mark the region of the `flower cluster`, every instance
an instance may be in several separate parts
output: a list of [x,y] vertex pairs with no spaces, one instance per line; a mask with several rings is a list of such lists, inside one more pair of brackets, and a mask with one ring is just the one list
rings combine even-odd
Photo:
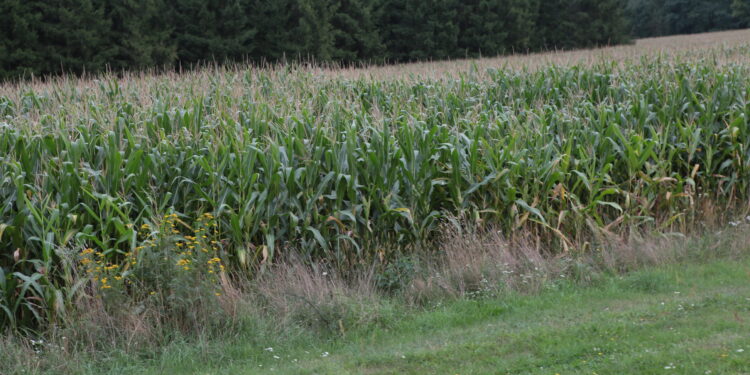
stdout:
[[124,254],[124,266],[115,262],[109,261],[104,253],[90,248],[86,248],[79,253],[80,258],[79,262],[85,271],[97,285],[99,289],[105,290],[113,288],[113,284],[118,284],[122,282],[130,282],[126,279],[129,274],[128,270],[128,266],[132,261],[132,253],[129,252]]
[[[79,252],[79,263],[100,290],[106,290],[136,281],[146,285],[151,291],[150,295],[154,295],[153,290],[165,290],[171,288],[167,285],[169,277],[164,276],[169,273],[163,267],[170,264],[174,267],[176,272],[198,273],[204,275],[201,279],[207,280],[218,286],[217,274],[225,270],[221,255],[221,244],[219,240],[218,224],[212,214],[206,213],[199,217],[192,226],[186,223],[175,213],[164,215],[161,224],[154,227],[147,222],[139,226],[136,244],[128,253],[112,249],[102,252],[89,247]],[[162,277],[148,277],[149,273],[160,273]]]
[[[191,264],[206,264],[205,270],[208,274],[213,275],[219,270],[224,271],[224,266],[221,259],[218,255],[220,249],[218,239],[218,226],[213,215],[209,213],[206,213],[197,219],[193,229],[191,229],[192,235],[185,235],[178,239],[175,244],[177,251],[178,258],[175,264],[181,269],[188,272],[192,269]],[[173,215],[165,221],[170,226],[169,232],[175,235],[180,235],[181,231],[176,228],[175,222],[176,216]]]

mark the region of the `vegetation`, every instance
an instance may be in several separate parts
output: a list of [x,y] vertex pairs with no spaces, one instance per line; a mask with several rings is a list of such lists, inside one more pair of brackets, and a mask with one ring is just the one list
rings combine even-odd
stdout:
[[513,0],[410,0],[406,1],[378,0],[149,0],[144,2],[131,0],[69,0],[55,3],[43,0],[9,0],[0,5],[0,79],[4,80],[52,74],[134,70],[156,67],[161,69],[186,68],[197,64],[252,61],[256,63],[299,60],[348,64],[396,62],[486,56],[518,52],[617,44],[630,41],[621,3],[614,0],[541,1]]
[[[365,372],[379,374],[393,373],[414,374],[445,372],[464,374],[506,373],[548,374],[561,373],[663,373],[665,369],[685,373],[704,374],[707,370],[713,373],[738,374],[748,371],[748,327],[734,315],[747,313],[747,263],[716,262],[698,266],[671,267],[641,271],[625,277],[604,280],[594,288],[581,290],[562,281],[536,298],[512,295],[497,299],[458,302],[396,322],[390,331],[354,332],[353,338],[330,344],[313,342],[264,354],[256,348],[244,347],[244,353],[259,351],[258,360],[242,361],[239,353],[228,366],[216,362],[208,368],[220,369],[221,373],[250,374],[260,365],[287,374],[314,373],[355,374]],[[159,368],[183,372],[195,371],[202,367],[197,361],[186,365],[174,356],[167,358]]]
[[744,0],[720,0],[714,1],[692,0],[629,0],[626,6],[628,17],[631,21],[631,34],[637,37],[646,37],[679,34],[689,34],[746,27],[750,26],[747,22],[747,17],[738,12],[733,13],[733,9],[741,8]]
[[743,26],[750,26],[750,1],[746,0],[733,0],[732,4],[732,8],[734,17],[741,21],[743,24]]
[[198,1],[150,0],[143,2],[128,0],[71,0],[53,3],[41,0],[7,0],[0,7],[0,79],[67,73],[138,70],[154,67],[172,69],[210,62],[271,62],[300,59],[347,64],[397,62],[488,56],[521,52],[613,45],[628,42],[631,38],[732,29],[749,26],[747,0],[631,0],[624,2],[609,0],[544,1],[532,0],[433,0],[429,1],[355,0],[266,0]]
[[626,2],[611,0],[473,0],[469,1],[447,0],[214,0],[210,1],[184,0],[70,0],[58,2],[39,0],[8,0],[0,4],[0,80],[66,73],[78,74],[156,68],[165,70],[186,68],[207,63],[244,62],[258,63],[299,60],[351,65],[366,63],[375,64],[485,56],[621,44],[629,42],[632,37],[646,37],[741,28],[750,26],[748,0],[630,0]]
[[[579,289],[562,280],[542,294],[534,297],[507,295],[499,299],[464,301],[406,318],[387,331],[357,332],[349,338],[330,344],[314,342],[259,355],[257,360],[243,362],[237,354],[229,367],[217,362],[209,367],[222,373],[251,374],[260,365],[287,374],[316,373],[356,374],[361,373],[387,374],[391,373],[416,374],[439,372],[466,374],[509,373],[547,374],[564,373],[628,373],[657,374],[669,370],[689,374],[719,373],[740,374],[749,370],[747,325],[735,317],[748,313],[747,261],[739,263],[711,262],[707,264],[644,270],[621,278],[608,278],[589,289]],[[174,357],[168,357],[160,368],[181,372],[195,371],[202,366],[195,361],[186,366]],[[252,353],[255,348],[245,347],[245,353]]]
[[[551,66],[535,71],[505,69],[469,70],[450,77],[396,79],[338,78],[288,66],[269,69],[230,67],[184,74],[122,79],[106,76],[96,81],[59,79],[47,84],[29,83],[4,86],[0,100],[0,248],[6,249],[0,257],[0,325],[14,329],[37,329],[65,323],[84,297],[101,297],[115,307],[125,298],[139,309],[193,294],[209,305],[232,283],[231,276],[254,279],[269,266],[298,255],[304,264],[318,264],[348,280],[375,263],[378,275],[398,274],[409,265],[402,260],[432,251],[447,227],[462,233],[496,231],[511,242],[528,241],[539,251],[555,255],[598,251],[610,241],[644,231],[685,230],[712,213],[736,206],[741,214],[750,188],[750,170],[747,166],[750,68],[742,61],[750,47],[746,42],[670,57],[656,56],[620,63],[604,60],[591,65]],[[181,328],[200,326],[203,322],[186,307],[173,310]],[[404,283],[382,281],[384,291]]]
[[[745,263],[750,192],[750,76],[748,31],[649,40],[602,50],[389,67],[330,69],[312,65],[214,65],[184,72],[102,74],[94,78],[65,76],[0,84],[0,335],[0,372],[123,372],[133,357],[164,362],[159,371],[191,362],[162,353],[170,348],[200,357],[222,352],[204,365],[219,368],[219,359],[251,358],[250,362],[220,363],[227,372],[279,363],[327,372],[356,370],[420,372],[451,368],[473,353],[503,355],[503,362],[478,362],[466,371],[480,372],[500,366],[512,371],[620,371],[634,363],[671,369],[690,358],[693,368],[722,372],[746,372],[740,352],[747,344],[731,334],[743,326],[726,318],[747,308],[736,298]],[[478,14],[470,9],[501,9],[482,1],[453,9],[448,1],[425,6],[394,1],[390,16],[403,19],[429,11],[413,34],[394,27],[387,43],[356,27],[379,30],[383,9],[348,3],[346,16],[311,2],[264,4],[266,14],[290,15],[289,24],[275,24],[279,32],[304,33],[303,50],[319,56],[344,56],[332,45],[357,46],[347,57],[397,50],[403,60],[428,58],[435,51],[470,54],[483,44],[500,53],[505,39],[483,38],[491,30],[502,31],[510,41],[524,33],[505,26],[551,17],[553,13],[535,12],[528,2],[507,2],[528,8],[450,26],[450,19]],[[67,19],[44,33],[79,36],[75,53],[57,51],[59,58],[100,61],[101,50],[120,56],[171,56],[205,50],[230,54],[252,41],[275,42],[232,18],[206,3],[163,7],[157,2],[123,4],[118,13],[144,12],[137,22],[124,19],[111,28],[159,40],[164,35],[143,30],[169,9],[188,14],[179,27],[183,47],[130,40],[127,45],[108,44],[109,35],[92,31],[111,14],[91,1],[64,13],[48,12],[34,2],[7,2],[0,6],[35,6],[40,20],[53,14]],[[417,344],[397,346],[386,335],[405,343],[424,332],[397,321],[417,311],[416,328],[422,318],[443,324],[475,344],[453,340],[440,355],[427,353]],[[595,28],[618,28],[616,8],[599,1],[572,19]],[[684,344],[685,354],[661,347],[656,355],[644,356],[635,343],[647,337],[659,344],[709,335],[711,346]],[[559,312],[545,303],[560,304],[579,327],[552,331],[545,323],[560,324],[550,317],[531,325],[531,311]],[[510,327],[492,320],[493,313],[525,327],[500,346],[478,329],[489,323],[504,333]],[[385,348],[358,362],[324,359],[371,340]],[[611,311],[589,310],[571,295],[628,308],[646,324]],[[526,45],[557,45],[565,40],[526,34]],[[663,311],[643,294],[675,301],[683,309]],[[573,24],[561,21],[549,35],[575,35]],[[718,260],[714,263],[674,272],[670,264]],[[429,40],[432,53],[393,42]],[[596,344],[597,351],[565,339],[580,336]],[[192,17],[226,21],[196,25],[184,22]],[[606,333],[579,328],[585,318]],[[91,16],[85,24],[70,22],[78,13]],[[631,271],[656,265],[665,268],[628,275]],[[541,340],[534,348],[517,344],[531,338]],[[231,351],[217,342],[243,342]],[[463,324],[452,311],[468,311]],[[575,9],[569,2],[559,2],[560,9]],[[708,315],[723,319],[706,325]],[[592,291],[572,287],[593,284]],[[223,41],[226,31],[238,38]],[[742,5],[732,7],[740,18]]]
[[[346,325],[345,333],[333,337],[312,331],[289,331],[273,334],[255,324],[217,339],[188,340],[178,337],[163,347],[132,352],[113,350],[90,352],[72,351],[64,347],[65,340],[47,341],[36,340],[26,346],[0,339],[0,360],[6,373],[127,374],[195,373],[208,374],[250,374],[270,372],[285,374],[331,373],[418,374],[436,372],[467,374],[504,373],[552,374],[581,373],[664,373],[703,374],[707,373],[738,374],[749,371],[750,344],[746,319],[748,308],[748,247],[745,227],[736,232],[728,231],[694,241],[658,244],[658,254],[662,257],[676,249],[691,260],[675,264],[665,263],[623,275],[588,271],[585,281],[566,271],[524,273],[512,276],[540,286],[532,296],[491,281],[485,294],[472,294],[461,300],[434,300],[425,309],[418,311],[401,304],[391,307],[375,304],[370,309],[379,310],[380,317],[376,324]],[[725,240],[735,236],[734,244]],[[536,264],[544,269],[550,264]]]

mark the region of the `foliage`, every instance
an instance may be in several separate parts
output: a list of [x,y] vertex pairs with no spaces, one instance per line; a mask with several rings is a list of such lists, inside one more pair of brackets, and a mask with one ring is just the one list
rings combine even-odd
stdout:
[[[457,58],[553,48],[570,48],[627,42],[628,37],[619,3],[611,0],[579,0],[561,7],[532,0],[486,0],[465,2],[454,0],[208,0],[149,0],[141,2],[130,0],[66,0],[61,2],[9,0],[0,6],[0,79],[26,78],[33,75],[131,70],[183,68],[202,64],[251,61],[258,63],[294,60],[333,62],[345,64],[394,62]],[[569,33],[562,33],[553,25],[565,24]],[[549,17],[537,17],[541,12]]]
[[[560,48],[565,49],[604,45],[613,45],[627,42],[629,38],[621,2],[614,0],[553,0],[544,3],[539,9],[537,24],[541,30],[537,35],[537,43],[545,48],[552,49]],[[562,13],[566,17],[559,17]]]
[[733,16],[742,22],[742,26],[746,27],[750,26],[750,1],[746,0],[733,0],[732,5]]
[[[341,301],[331,297],[315,302],[317,311],[307,304],[299,306],[302,327],[285,330],[284,325],[252,315],[245,318],[256,322],[237,329],[217,331],[216,336],[192,340],[175,332],[169,342],[123,350],[123,344],[94,351],[72,348],[71,339],[0,337],[0,359],[7,373],[143,374],[172,373],[217,373],[250,374],[273,367],[275,373],[296,374],[305,371],[342,374],[377,373],[489,373],[498,372],[543,374],[558,373],[660,373],[667,367],[717,373],[741,373],[748,368],[748,327],[740,317],[747,311],[747,239],[745,226],[736,229],[736,250],[726,246],[727,231],[695,241],[679,241],[678,251],[693,253],[692,261],[661,264],[622,274],[592,270],[602,275],[592,282],[575,281],[555,267],[529,281],[542,280],[542,288],[532,293],[509,291],[492,279],[489,285],[502,291],[473,298],[432,299],[426,308],[413,308],[396,299],[382,297],[366,303]],[[334,334],[324,334],[326,327],[315,326],[315,320],[332,322]],[[527,281],[526,274],[512,276]],[[503,352],[502,356],[484,354]]]
[[367,0],[339,0],[337,10],[331,20],[331,25],[333,29],[333,49],[332,60],[348,62],[363,61],[375,61],[384,55],[384,47],[373,17],[374,3]]
[[748,26],[747,21],[743,17],[741,12],[737,13],[736,9],[741,8],[744,0],[629,0],[626,7],[628,16],[631,22],[631,34],[638,37],[644,37],[677,34],[687,34],[738,28]]
[[535,15],[539,6],[537,2],[533,1],[505,0],[475,0],[471,1],[461,1],[457,16],[459,33],[457,42],[459,51],[470,57],[498,55],[516,51],[526,51],[531,47],[530,30],[535,29]]
[[566,49],[627,43],[631,38],[712,31],[749,26],[747,0],[631,0],[624,2],[613,0],[468,0],[212,0],[206,1],[146,0],[66,0],[61,2],[8,0],[0,4],[0,79],[28,78],[32,75],[132,70],[185,68],[201,64],[251,61],[257,63],[296,60],[355,64],[462,58],[554,49]]
[[[715,56],[745,56],[747,45],[714,49],[689,59],[652,57],[623,64],[601,62],[592,66],[552,67],[527,72],[501,69],[472,70],[455,77],[389,80],[321,78],[312,71],[292,68],[239,70],[220,68],[183,75],[116,80],[112,75],[97,81],[59,80],[45,85],[25,84],[4,87],[0,102],[0,325],[32,328],[56,321],[81,291],[71,254],[90,247],[101,253],[104,267],[120,264],[138,250],[142,225],[155,228],[157,238],[168,238],[172,229],[162,227],[165,215],[175,214],[187,223],[206,214],[216,218],[216,245],[223,265],[249,278],[294,250],[307,262],[323,262],[342,275],[374,262],[388,263],[433,248],[444,225],[497,229],[507,238],[526,238],[555,252],[586,251],[596,239],[642,230],[679,230],[694,221],[708,207],[731,207],[746,200],[750,191],[748,65],[721,63]],[[166,241],[150,251],[156,255],[176,247]]]
[[179,62],[188,65],[203,61],[222,62],[229,60],[239,61],[253,53],[253,40],[256,30],[249,17],[249,0],[222,1],[178,0],[169,0],[162,7],[168,11],[170,22],[165,23],[171,30],[170,38],[177,46],[176,55]]

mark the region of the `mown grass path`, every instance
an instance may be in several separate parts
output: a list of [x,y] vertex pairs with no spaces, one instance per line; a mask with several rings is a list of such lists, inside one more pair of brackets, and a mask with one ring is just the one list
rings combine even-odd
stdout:
[[223,353],[221,361],[203,360],[197,357],[162,358],[157,373],[248,374],[264,373],[289,374],[673,374],[750,374],[750,260],[710,262],[706,264],[674,265],[640,271],[621,277],[607,278],[590,287],[575,286],[562,282],[535,296],[506,296],[501,298],[458,302],[410,316],[388,329],[350,334],[333,344],[320,344],[267,351],[233,345],[231,351]]

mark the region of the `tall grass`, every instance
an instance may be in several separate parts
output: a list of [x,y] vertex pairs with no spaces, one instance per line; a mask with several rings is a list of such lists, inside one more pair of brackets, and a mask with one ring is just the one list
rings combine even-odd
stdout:
[[[492,226],[506,238],[523,237],[559,253],[595,248],[597,239],[626,234],[630,230],[677,230],[694,221],[705,206],[745,210],[750,182],[749,166],[750,65],[742,62],[725,63],[708,54],[688,59],[648,57],[625,64],[604,61],[588,66],[551,66],[533,72],[503,69],[471,70],[449,77],[382,80],[323,77],[301,68],[205,70],[177,79],[167,76],[125,82],[109,76],[86,82],[59,80],[47,85],[17,85],[0,100],[0,327],[35,327],[61,319],[86,282],[77,273],[76,253],[87,247],[101,252],[108,263],[119,264],[140,247],[139,227],[163,228],[166,215],[175,212],[186,228],[207,212],[217,219],[218,254],[232,270],[251,275],[292,250],[308,261],[325,262],[342,274],[372,261],[386,262],[406,253],[429,250],[438,232],[447,224],[459,230]],[[748,45],[726,48],[725,53],[747,57]]]

